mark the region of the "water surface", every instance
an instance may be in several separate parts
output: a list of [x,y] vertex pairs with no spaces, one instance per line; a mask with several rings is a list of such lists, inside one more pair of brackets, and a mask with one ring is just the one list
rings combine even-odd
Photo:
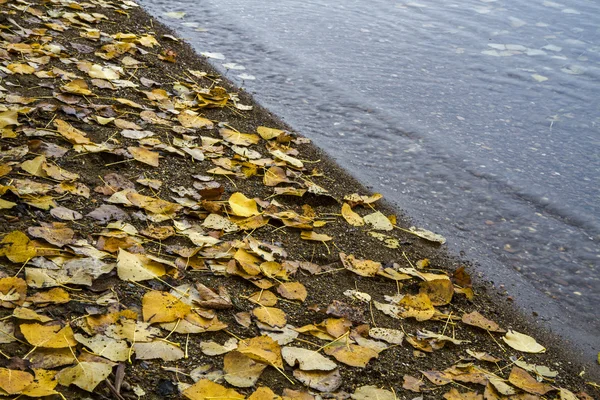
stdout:
[[[520,298],[530,297],[530,307],[592,338],[600,328],[600,277],[598,272],[600,228],[600,101],[600,4],[586,0],[553,1],[483,0],[397,2],[386,0],[356,1],[302,1],[214,0],[190,1],[142,0],[142,4],[191,43],[200,52],[204,52],[225,75],[254,94],[257,100],[336,158],[341,165],[410,214],[421,226],[447,236],[452,249],[480,262],[490,280],[521,284]],[[537,290],[559,302],[559,308],[551,307],[545,297],[530,293]],[[187,13],[182,19],[167,16],[174,10]]]

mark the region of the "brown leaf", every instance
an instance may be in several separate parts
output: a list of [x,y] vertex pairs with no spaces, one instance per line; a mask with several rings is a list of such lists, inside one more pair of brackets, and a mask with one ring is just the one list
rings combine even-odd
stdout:
[[225,373],[224,379],[230,384],[237,387],[253,387],[267,365],[261,362],[256,361],[241,353],[236,351],[231,351],[224,356],[224,365],[223,369]]
[[307,296],[307,291],[305,287],[301,283],[297,282],[285,282],[280,284],[277,288],[277,292],[283,297],[290,300],[299,300],[303,302]]
[[281,354],[281,349],[278,343],[266,335],[243,340],[239,342],[238,347],[239,352],[255,360],[275,366],[278,368],[283,369],[283,362]]
[[463,314],[462,318],[462,322],[469,325],[478,327],[482,329],[494,332],[499,332],[503,333],[507,330],[502,329],[497,323],[486,318],[477,311],[474,311],[468,314]]
[[420,284],[421,288],[421,292],[427,294],[431,301],[434,306],[439,306],[446,305],[450,303],[452,299],[454,291],[454,288],[450,280],[446,279],[434,279],[436,280],[425,281]]
[[534,394],[543,395],[550,391],[555,390],[553,386],[540,382],[539,382],[523,369],[513,365],[508,379],[510,383],[519,388],[527,392]]

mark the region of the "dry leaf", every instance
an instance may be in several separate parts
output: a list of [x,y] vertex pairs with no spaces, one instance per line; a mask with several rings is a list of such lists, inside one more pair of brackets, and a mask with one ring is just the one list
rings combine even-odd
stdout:
[[515,386],[527,392],[535,394],[543,395],[550,391],[555,390],[554,386],[540,382],[539,382],[528,373],[524,370],[514,365],[509,376],[508,381]]
[[9,395],[14,394],[18,394],[22,392],[28,386],[33,383],[34,377],[29,373],[24,371],[7,369],[8,368],[0,368],[0,388]]
[[283,370],[283,361],[281,355],[281,349],[278,343],[266,335],[243,340],[239,342],[238,347],[239,352],[257,361],[272,365]]
[[372,277],[376,275],[381,268],[381,263],[369,260],[356,259],[353,255],[347,255],[344,253],[339,253],[341,261],[345,268],[361,276]]
[[309,371],[317,370],[320,371],[330,371],[337,368],[337,364],[322,355],[317,351],[309,350],[301,348],[288,346],[281,349],[282,356],[286,363],[292,367],[294,367],[298,362],[300,370]]
[[298,282],[285,282],[280,284],[277,288],[277,292],[283,297],[290,300],[299,300],[303,302],[307,296],[307,291],[304,285]]
[[370,348],[352,344],[346,344],[342,342],[336,342],[324,349],[325,353],[334,357],[339,361],[350,366],[362,368],[365,368],[371,359],[378,357],[378,352]]
[[58,348],[73,347],[77,345],[72,329],[69,325],[62,327],[59,325],[43,325],[36,323],[30,324],[21,324],[20,327],[21,332],[27,341],[33,346],[47,348]]
[[257,204],[255,200],[247,198],[247,197],[238,191],[230,196],[228,203],[231,208],[233,213],[238,216],[245,217],[249,217],[260,214],[257,208]]
[[371,214],[364,216],[363,219],[366,224],[370,225],[372,229],[377,230],[389,231],[393,230],[393,226],[389,219],[381,212],[378,211]]
[[403,318],[407,318],[414,317],[418,321],[423,321],[431,319],[435,313],[435,310],[428,296],[424,293],[420,293],[414,296],[410,295],[405,295],[398,304],[401,310],[400,315]]
[[294,377],[307,386],[313,389],[323,392],[332,392],[338,389],[342,383],[342,379],[338,369],[331,371],[305,371],[298,369],[293,372]]
[[140,342],[133,343],[133,349],[135,350],[136,358],[140,360],[161,359],[164,361],[174,361],[182,359],[185,355],[183,350],[178,346],[165,340],[153,340],[155,341],[142,343]]
[[167,292],[155,291],[150,291],[145,294],[142,300],[143,321],[151,323],[166,322],[171,322],[180,319],[184,319],[187,314],[191,311],[191,307],[173,295]]
[[518,332],[510,329],[502,339],[505,343],[514,349],[522,352],[531,353],[544,353],[547,349],[537,343],[535,339],[527,335]]
[[404,337],[404,333],[402,331],[394,329],[376,327],[369,329],[369,336],[375,339],[382,340],[391,344],[401,345],[403,341]]
[[498,324],[491,320],[487,319],[477,311],[474,311],[468,314],[463,314],[462,318],[462,322],[469,325],[478,327],[482,329],[494,332],[498,332],[502,333],[507,332],[498,325]]
[[206,379],[202,379],[183,391],[183,395],[190,400],[206,400],[221,399],[234,400],[238,399],[242,400],[246,398],[232,389],[228,389],[223,386]]
[[117,260],[117,270],[119,278],[123,280],[136,282],[153,279],[164,275],[166,271],[163,265],[153,261],[143,255],[139,254],[130,253],[120,248]]
[[77,365],[64,369],[57,373],[56,378],[59,383],[64,386],[74,385],[89,392],[93,392],[97,385],[106,379],[112,371],[112,367],[106,363],[98,362],[79,362]]
[[224,379],[231,385],[244,388],[254,386],[267,365],[260,362],[256,361],[245,355],[236,351],[233,351],[226,354],[223,361],[224,365],[223,369],[225,374]]
[[341,213],[343,217],[350,225],[355,226],[364,226],[365,222],[361,216],[353,211],[351,207],[347,204],[349,203],[344,203],[342,206]]
[[396,400],[397,398],[393,392],[373,386],[367,385],[369,386],[362,386],[356,389],[355,393],[350,397],[354,400]]
[[277,308],[261,306],[253,309],[252,313],[256,319],[270,326],[275,327],[282,327],[286,325],[287,321],[285,312]]

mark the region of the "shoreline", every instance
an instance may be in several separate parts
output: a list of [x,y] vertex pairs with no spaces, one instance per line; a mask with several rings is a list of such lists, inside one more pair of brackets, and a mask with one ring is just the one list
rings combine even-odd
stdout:
[[[467,243],[447,243],[449,256],[473,266],[473,273],[477,272],[477,277],[473,277],[492,299],[489,304],[502,304],[506,315],[513,313],[519,314],[518,320],[525,321],[533,328],[541,329],[550,341],[565,341],[569,346],[569,350],[564,351],[565,357],[574,364],[581,363],[587,365],[595,380],[600,380],[600,368],[597,362],[597,356],[600,351],[600,339],[592,332],[594,327],[589,325],[584,329],[576,328],[576,324],[583,322],[570,317],[560,303],[543,293],[530,281],[491,256],[479,261],[476,255],[463,257],[458,254]],[[337,163],[325,150],[319,149],[324,152],[319,157],[337,169],[336,175],[343,174],[345,180],[352,182],[351,187],[360,187],[367,192],[374,191]],[[246,94],[252,103],[266,113],[283,129],[295,131],[290,125],[254,99],[252,94],[247,92],[242,88],[240,93]],[[381,209],[388,214],[406,213],[399,204],[392,204],[391,200],[383,198]],[[162,27],[177,37],[177,31],[160,20],[149,11],[145,11],[158,21]],[[218,68],[211,63],[211,59],[202,57],[204,63],[208,65],[215,74],[221,74]],[[228,90],[241,90],[224,75]],[[405,226],[415,225],[415,221],[409,216],[402,216]],[[182,39],[192,53],[199,54],[197,49],[186,39]],[[493,264],[485,267],[483,263]]]
[[[189,247],[183,225],[206,219],[209,213],[224,216],[244,216],[246,206],[236,213],[231,198],[235,193],[245,193],[249,200],[255,198],[263,213],[290,210],[310,216],[310,229],[305,227],[302,230],[330,236],[333,240],[302,241],[298,228],[287,228],[279,222],[235,233],[213,228],[203,240],[244,241],[251,235],[269,244],[284,247],[290,262],[305,260],[323,267],[323,275],[300,270],[290,280],[300,282],[307,289],[306,303],[286,294],[279,298],[279,307],[296,327],[318,323],[336,313],[325,313],[334,301],[347,302],[351,308],[338,310],[352,321],[349,325],[357,329],[366,324],[404,330],[404,333],[416,338],[417,329],[425,329],[441,332],[449,323],[458,337],[472,340],[469,345],[502,357],[507,370],[511,365],[507,354],[524,356],[527,362],[558,369],[557,385],[574,392],[585,391],[593,396],[599,395],[594,386],[586,385],[586,381],[599,379],[598,365],[589,364],[585,378],[578,377],[582,364],[579,356],[563,345],[566,342],[538,326],[495,292],[494,288],[477,278],[477,267],[467,267],[473,277],[476,295],[472,303],[455,293],[451,304],[444,304],[440,308],[450,313],[445,324],[433,321],[415,322],[412,318],[394,319],[356,301],[350,301],[341,294],[348,289],[359,289],[384,303],[383,295],[394,295],[397,288],[404,295],[413,295],[421,285],[418,279],[404,278],[398,287],[395,281],[381,276],[361,277],[340,263],[340,252],[381,263],[381,266],[391,266],[394,262],[406,267],[426,258],[431,261],[432,269],[422,269],[434,274],[440,271],[451,276],[458,267],[466,263],[450,254],[445,247],[435,245],[398,230],[380,232],[398,239],[399,247],[395,249],[384,247],[381,241],[367,234],[368,229],[351,226],[339,214],[344,196],[357,192],[365,196],[368,190],[334,162],[320,149],[296,137],[281,137],[282,143],[298,149],[299,155],[292,153],[292,161],[269,161],[290,172],[281,179],[301,182],[300,187],[311,181],[329,192],[316,194],[307,193],[300,197],[277,196],[273,204],[272,187],[265,187],[259,168],[255,175],[245,179],[239,174],[242,169],[226,171],[227,177],[215,173],[216,180],[225,191],[199,207],[200,203],[189,198],[169,219],[155,224],[170,226],[171,221],[189,221],[174,224],[179,237],[165,244]],[[188,147],[189,153],[181,157],[166,147],[152,148],[157,143],[152,141],[138,142],[132,138],[119,136],[120,128],[98,122],[104,119],[84,120],[94,113],[82,116],[88,104],[111,105],[118,118],[140,125],[143,129],[132,128],[137,132],[154,129],[162,144],[176,143],[175,139],[193,140],[182,135],[211,137],[221,141],[202,146],[202,152],[211,153],[213,150],[223,159],[226,155],[252,171],[252,159],[238,147],[234,156],[232,142],[223,141],[217,129],[216,122],[226,122],[228,126],[254,135],[258,125],[293,131],[275,116],[254,102],[248,93],[238,92],[239,104],[253,106],[252,111],[234,108],[233,101],[227,107],[203,108],[198,110],[201,116],[215,122],[213,127],[172,130],[178,114],[163,111],[172,109],[170,104],[150,99],[140,90],[151,91],[154,88],[166,90],[168,101],[175,101],[175,96],[169,94],[173,89],[174,80],[208,87],[217,81],[230,94],[238,91],[231,83],[216,75],[208,62],[195,54],[191,46],[174,38],[174,32],[158,22],[141,8],[119,9],[124,12],[111,14],[111,25],[100,21],[95,26],[111,35],[132,32],[138,38],[144,33],[154,36],[164,46],[150,50],[139,45],[143,51],[128,51],[110,60],[109,63],[118,63],[126,56],[142,62],[136,67],[128,66],[129,80],[140,84],[140,77],[158,81],[158,86],[101,90],[95,86],[89,85],[94,95],[72,104],[75,112],[65,108],[48,112],[42,108],[18,115],[21,126],[13,125],[15,136],[2,139],[3,150],[27,144],[31,139],[22,132],[25,127],[34,128],[41,132],[57,120],[66,120],[72,126],[87,134],[94,143],[112,143],[117,147],[109,151],[68,153],[66,157],[56,157],[53,162],[65,171],[74,171],[80,175],[79,181],[90,187],[89,198],[68,192],[63,196],[55,196],[55,202],[86,215],[82,222],[65,222],[80,240],[90,240],[94,247],[107,253],[106,260],[117,263],[118,269],[123,248],[130,250],[132,254],[162,255],[162,239],[159,247],[154,240],[137,241],[137,236],[122,235],[125,230],[107,236],[106,227],[86,216],[117,191],[101,179],[111,173],[122,174],[133,181],[141,176],[162,181],[162,189],[149,189],[141,184],[133,186],[146,196],[170,201],[175,194],[168,189],[175,185],[184,187],[204,187],[202,184],[195,185],[191,175],[206,175],[206,170],[215,167],[210,161],[218,157],[201,159],[193,150],[201,147]],[[218,269],[219,263],[209,263],[214,269],[206,268],[205,261],[188,255],[183,267],[172,254],[166,255],[173,265],[160,258],[169,271],[162,279],[145,279],[138,285],[120,279],[122,276],[114,271],[90,285],[93,290],[67,282],[56,287],[66,287],[73,297],[82,289],[87,301],[81,304],[75,301],[38,308],[39,313],[52,315],[53,323],[90,335],[91,328],[74,323],[91,315],[104,315],[109,308],[98,303],[91,311],[84,306],[111,287],[117,293],[117,306],[146,314],[145,305],[140,305],[142,297],[151,292],[165,292],[182,283],[203,282],[208,287],[216,288],[223,284],[231,298],[229,306],[234,310],[203,310],[202,318],[221,318],[235,338],[258,337],[260,330],[254,325],[246,327],[233,317],[234,312],[255,312],[265,306],[259,296],[260,307],[248,300],[255,288],[269,283],[248,278],[252,267],[237,259],[239,266]],[[419,370],[442,370],[450,367],[463,357],[468,346],[450,344],[432,352],[418,350],[405,342],[401,346],[390,346],[362,369],[346,366],[342,360],[337,367],[342,380],[340,390],[349,394],[369,384],[400,389],[402,375],[419,376]],[[206,363],[221,366],[221,361],[200,351],[200,343],[211,339],[222,343],[231,337],[223,331],[187,336],[177,330],[179,322],[160,334],[186,349],[186,356],[181,361],[168,363],[171,370],[161,369],[163,362],[152,360],[120,361],[129,387],[140,387],[151,398],[178,398],[177,384],[183,371],[182,381],[190,386],[193,383],[188,374],[194,368]],[[499,344],[501,337],[451,320],[451,314],[476,310],[503,326],[531,335],[549,350],[544,354],[522,354]],[[21,204],[1,211],[4,220],[0,226],[5,241],[2,255],[10,254],[5,239],[13,231],[28,232],[32,236],[30,228],[41,222],[58,222],[50,216],[49,210],[25,204],[23,198],[9,193],[1,199]],[[35,86],[39,80],[29,74],[10,74],[4,79],[21,86],[8,86],[8,94],[14,90],[20,96],[38,96],[60,105],[52,91],[75,79],[63,73],[63,79],[51,79],[52,86]],[[79,37],[79,28],[68,29],[53,39],[65,48],[60,50],[101,65],[108,62],[94,55],[94,48],[103,44]],[[51,258],[59,255],[69,260],[92,250],[81,253],[59,248],[75,245],[73,240],[58,244],[52,234],[31,237],[38,238],[36,243],[46,243],[40,237],[51,244],[32,244],[36,249],[33,255]],[[10,170],[2,178],[3,188],[27,174],[28,179],[48,182],[40,170],[23,167],[23,162],[37,159],[39,153],[25,154],[20,160],[14,156]],[[266,385],[281,395],[281,389],[292,386],[273,368],[267,368],[256,386]],[[150,166],[128,157],[135,154],[133,149],[143,148],[161,155],[156,157],[157,166]],[[140,231],[152,224],[146,219],[154,216],[138,211],[137,216],[125,214],[129,223]],[[7,263],[1,271],[8,276],[25,276],[16,256],[2,261]],[[84,80],[90,80],[74,61],[66,63],[53,58],[50,63],[63,69],[84,76]],[[10,356],[22,357],[31,347],[13,343],[4,349]],[[399,211],[381,200],[371,206],[389,216]],[[64,146],[66,139],[55,134],[61,130],[60,123],[53,134],[40,140]],[[29,29],[36,25],[20,12],[10,17]],[[426,385],[439,399],[454,383],[438,388],[428,381]],[[102,247],[95,238],[121,238],[116,249],[105,243]],[[70,387],[59,386],[61,392],[72,397],[82,395],[83,391]],[[272,143],[265,139],[259,145],[250,145],[264,156]],[[98,389],[102,395],[112,395],[119,399],[107,383],[99,383]],[[79,358],[84,356],[81,339],[67,346],[72,351],[79,348]],[[400,214],[396,225],[407,229],[412,221]],[[109,365],[104,358],[86,355],[91,363]],[[22,321],[16,336],[34,345],[24,332]],[[153,110],[156,114],[143,122],[140,120],[140,112]],[[265,246],[262,251],[248,249],[252,257],[265,256]],[[356,205],[355,210],[364,216],[373,210]],[[29,287],[28,294],[32,295],[49,286]],[[291,344],[303,346],[318,339],[306,337],[304,341]],[[207,75],[190,76],[189,70],[208,72]],[[481,392],[483,387],[469,384],[466,389]],[[136,209],[125,200],[122,212]],[[0,316],[10,318],[12,309],[5,308]],[[100,193],[93,188],[104,184],[107,191]],[[296,377],[289,365],[281,370]],[[281,282],[273,278],[272,292]],[[168,120],[171,124],[162,126],[155,121]],[[217,102],[221,91],[208,100]],[[297,391],[305,386],[298,382],[293,387]],[[354,311],[365,314],[352,320]],[[367,338],[356,332],[355,341]],[[298,167],[297,160],[304,160],[304,167]],[[124,387],[123,396],[133,394]],[[342,336],[350,336],[350,330],[344,330]],[[235,389],[251,394],[251,389]],[[33,10],[43,9],[35,2]],[[192,258],[198,267],[188,265]],[[404,391],[402,396],[417,394]],[[199,157],[194,162],[188,154]],[[222,150],[215,150],[213,146],[223,146]],[[223,160],[222,166],[232,166]],[[465,386],[455,386],[464,392]],[[34,108],[39,100],[30,103]],[[131,155],[119,150],[128,149]],[[300,218],[302,226],[308,223]],[[89,53],[84,45],[93,49]],[[181,387],[185,394],[189,388]],[[321,171],[311,172],[316,167]]]

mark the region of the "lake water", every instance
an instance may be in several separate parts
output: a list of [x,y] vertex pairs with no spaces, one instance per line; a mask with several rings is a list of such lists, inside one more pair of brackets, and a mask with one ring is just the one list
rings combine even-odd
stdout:
[[[584,0],[555,1],[533,0],[389,1],[303,1],[213,0],[191,1],[141,0],[146,8],[207,56],[220,71],[253,94],[258,101],[325,150],[359,179],[412,216],[419,225],[447,236],[450,248],[480,263],[485,275],[499,284],[507,283],[508,292],[555,324],[555,329],[576,331],[598,351],[597,333],[600,329],[600,217],[600,2]],[[166,13],[185,12],[183,16]]]

